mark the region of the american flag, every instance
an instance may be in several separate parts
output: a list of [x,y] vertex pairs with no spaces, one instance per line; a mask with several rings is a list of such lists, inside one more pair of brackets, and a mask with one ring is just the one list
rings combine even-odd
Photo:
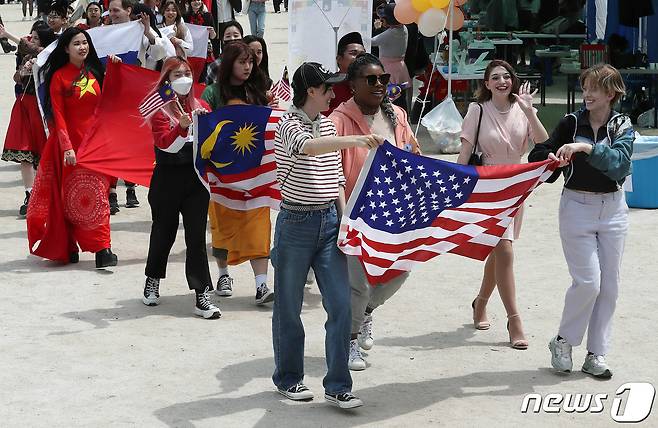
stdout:
[[168,103],[174,100],[176,96],[170,84],[165,84],[160,89],[149,96],[140,104],[139,109],[142,116],[146,118]]
[[278,209],[281,201],[280,189],[276,176],[276,165],[274,151],[274,138],[276,128],[285,111],[262,106],[242,105],[233,105],[221,108],[208,114],[195,116],[194,132],[195,140],[194,147],[195,167],[198,175],[210,193],[211,200],[229,208],[237,210],[249,210],[262,207]]
[[387,143],[370,152],[343,215],[338,244],[343,253],[360,257],[371,285],[386,282],[416,265],[444,253],[453,253],[483,261],[497,244],[524,201],[534,188],[549,178],[556,166],[553,162],[481,167],[467,166],[421,156],[404,151]]
[[286,102],[290,102],[292,99],[292,92],[288,77],[287,67],[284,67],[283,75],[279,81],[275,83],[271,89],[271,91],[274,97]]

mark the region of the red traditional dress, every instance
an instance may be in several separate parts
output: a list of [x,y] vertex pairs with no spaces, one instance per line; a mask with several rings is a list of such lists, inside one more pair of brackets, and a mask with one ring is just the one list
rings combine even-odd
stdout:
[[53,121],[49,124],[50,134],[37,173],[27,215],[28,238],[31,253],[52,260],[68,262],[71,252],[78,252],[78,244],[82,251],[96,252],[111,247],[110,234],[108,194],[108,177],[78,166],[63,166],[63,152],[72,149],[77,152],[85,134],[92,124],[96,107],[100,99],[101,87],[92,73],[68,63],[54,74],[50,87]]

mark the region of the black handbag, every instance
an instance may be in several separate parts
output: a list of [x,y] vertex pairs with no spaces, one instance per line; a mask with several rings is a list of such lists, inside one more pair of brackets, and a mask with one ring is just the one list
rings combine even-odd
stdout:
[[482,118],[483,110],[482,104],[478,103],[480,110],[479,118],[477,128],[475,140],[473,147],[473,152],[472,152],[468,162],[468,165],[480,166],[483,165],[482,154],[478,152],[477,147],[478,149],[478,144],[480,127]]

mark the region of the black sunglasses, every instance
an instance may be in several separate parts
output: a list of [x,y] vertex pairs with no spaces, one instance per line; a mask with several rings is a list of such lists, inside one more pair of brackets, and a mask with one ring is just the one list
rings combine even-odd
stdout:
[[390,80],[391,76],[388,72],[384,74],[380,75],[374,75],[360,76],[360,78],[362,78],[366,80],[368,85],[371,86],[375,86],[378,82],[384,86],[388,84]]

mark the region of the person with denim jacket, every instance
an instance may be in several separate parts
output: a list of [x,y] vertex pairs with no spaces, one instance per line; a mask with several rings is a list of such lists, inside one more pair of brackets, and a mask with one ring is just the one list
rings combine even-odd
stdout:
[[[628,209],[621,186],[631,171],[631,159],[635,134],[629,117],[614,111],[612,107],[625,92],[624,83],[618,71],[613,66],[601,64],[590,68],[582,73],[579,80],[583,89],[584,108],[563,118],[547,141],[536,146],[529,155],[529,161],[540,161],[548,158],[559,162],[565,181],[559,212],[560,235],[566,260],[572,279],[572,286],[566,291],[565,303],[557,335],[548,343],[552,356],[551,364],[557,371],[568,372],[572,370],[572,347],[580,345],[587,329],[587,353],[582,371],[595,377],[606,379],[611,377],[612,373],[604,358],[610,348],[611,326],[619,289],[621,260],[628,226]],[[555,181],[560,173],[558,169],[548,182]]]
[[277,290],[274,301],[272,325],[275,371],[272,378],[279,392],[291,400],[311,400],[314,394],[304,385],[304,329],[300,316],[305,285],[309,268],[313,268],[327,316],[325,348],[328,371],[323,381],[326,400],[344,409],[362,406],[362,401],[351,393],[352,381],[348,367],[349,346],[351,325],[350,293],[346,257],[337,247],[340,216],[345,204],[344,192],[345,180],[341,163],[340,150],[352,147],[374,148],[383,143],[382,137],[371,135],[338,137],[334,124],[319,112],[326,110],[333,95],[331,85],[344,80],[344,75],[331,73],[317,63],[303,63],[293,75],[292,87],[294,91],[293,105],[281,119],[275,133],[275,156],[277,164],[277,179],[281,186],[282,204],[276,222],[271,259],[275,272],[274,283]]

